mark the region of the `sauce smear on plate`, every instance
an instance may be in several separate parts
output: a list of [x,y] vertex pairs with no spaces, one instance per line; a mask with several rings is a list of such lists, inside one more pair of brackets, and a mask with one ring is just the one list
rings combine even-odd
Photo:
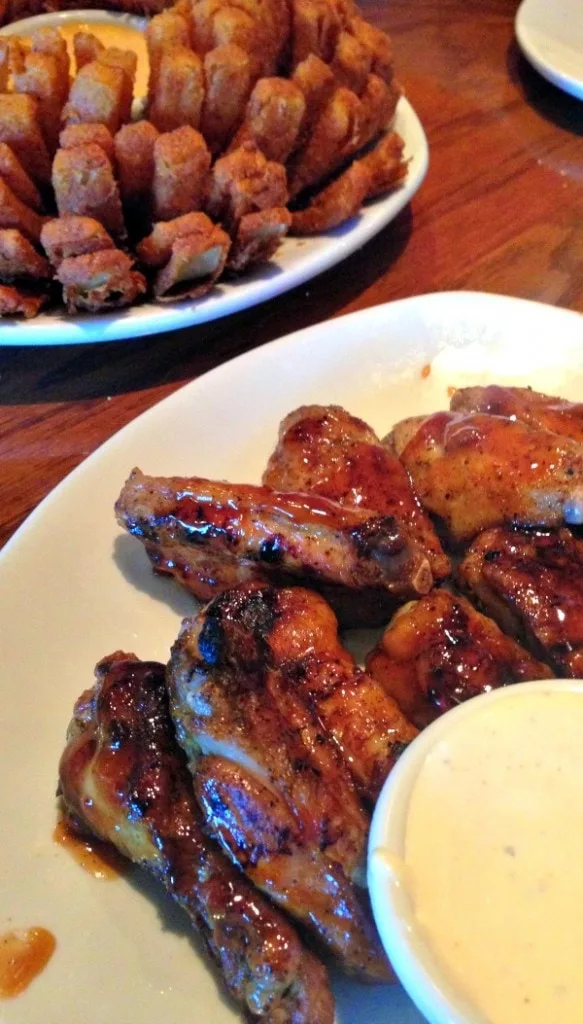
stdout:
[[52,933],[41,927],[33,927],[28,929],[10,931],[0,935],[0,997],[7,998],[16,996],[25,990],[33,980],[46,966],[56,948],[56,940]]

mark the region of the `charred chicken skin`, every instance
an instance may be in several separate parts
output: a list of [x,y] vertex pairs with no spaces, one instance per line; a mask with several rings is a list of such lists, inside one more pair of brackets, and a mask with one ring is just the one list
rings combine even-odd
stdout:
[[118,652],[98,663],[95,686],[83,694],[76,705],[59,771],[61,792],[68,810],[81,825],[115,845],[123,854],[153,874],[187,912],[220,970],[229,991],[252,1019],[277,1024],[332,1024],[334,1017],[333,1001],[324,967],[306,950],[290,923],[258,893],[203,832],[201,817],[192,792],[192,783],[182,751],[176,742],[168,708],[164,666],[153,662],[141,662],[132,655]]
[[[305,692],[310,684],[296,681],[303,668],[309,673],[308,627],[297,607],[304,601],[304,614],[310,614],[310,598],[254,583],[231,589],[214,600],[198,617],[186,621],[173,649],[168,676],[172,712],[179,740],[188,756],[195,790],[209,831],[258,887],[311,930],[349,972],[373,979],[388,979],[389,973],[362,893],[357,890],[363,872],[369,821],[342,750],[319,711],[327,696],[316,693],[322,669],[312,668],[316,698],[310,701]],[[314,642],[337,645],[333,619],[319,632],[315,622],[311,634]],[[315,661],[326,656],[317,646],[312,653]],[[333,683],[322,682],[321,690],[333,691]],[[338,731],[342,731],[341,713],[337,713]],[[332,691],[329,718],[334,716]]]
[[583,522],[583,446],[570,438],[511,419],[480,413],[439,412],[426,418],[401,422],[387,440],[409,474],[419,498],[427,511],[440,518],[453,542],[469,541],[484,529],[507,523],[526,526],[554,527]]
[[530,426],[548,430],[583,443],[583,403],[574,402],[536,392],[529,388],[507,387],[496,385],[491,385],[484,387],[474,387],[459,389],[452,398],[450,405],[451,411],[470,413],[484,413],[516,419]]
[[277,446],[270,459],[262,481],[265,485],[284,491],[307,491],[341,503],[348,507],[363,507],[394,518],[405,535],[425,553],[435,582],[449,575],[449,561],[443,552],[430,519],[423,511],[402,464],[381,443],[371,428],[339,406],[313,406],[301,407],[287,416],[281,424]]
[[477,598],[488,613],[496,619],[505,631],[525,641],[537,656],[548,662],[560,676],[583,677],[583,542],[565,529],[554,531],[521,531],[502,528],[487,531],[475,540],[459,568],[460,583]]
[[367,670],[398,703],[401,709],[418,728],[423,728],[440,715],[463,701],[496,688],[517,682],[551,677],[552,673],[547,666],[539,662],[515,641],[501,632],[495,622],[476,611],[467,599],[442,590],[437,590],[418,601],[410,603],[397,612],[378,645],[367,657]]
[[200,600],[208,600],[232,585],[254,579],[298,582],[308,580],[311,586],[326,593],[346,624],[383,624],[398,603],[428,592],[433,576],[425,553],[404,533],[396,519],[367,509],[347,507],[313,494],[276,492],[268,488],[215,482],[197,478],[150,478],[135,469],[123,488],[115,507],[119,524],[143,542],[156,570],[172,574]]

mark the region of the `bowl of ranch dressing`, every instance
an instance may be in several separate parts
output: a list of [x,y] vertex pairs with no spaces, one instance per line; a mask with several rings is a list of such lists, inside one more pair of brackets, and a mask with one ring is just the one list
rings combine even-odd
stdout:
[[387,779],[374,811],[368,850],[368,881],[374,915],[383,944],[396,972],[414,1002],[431,1024],[583,1024],[583,680],[549,680],[518,684],[474,698],[434,722],[413,741]]

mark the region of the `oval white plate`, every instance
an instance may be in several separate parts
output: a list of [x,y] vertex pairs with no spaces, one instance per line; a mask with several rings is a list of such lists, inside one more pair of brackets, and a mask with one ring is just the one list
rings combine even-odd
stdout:
[[[332,267],[363,246],[401,212],[421,185],[428,167],[428,145],[421,123],[409,102],[403,97],[397,107],[394,126],[405,142],[404,156],[409,161],[408,174],[404,184],[392,193],[366,204],[358,216],[328,233],[304,238],[286,238],[272,261],[238,280],[219,284],[210,294],[197,301],[186,300],[170,304],[147,303],[123,311],[97,315],[81,315],[74,317],[48,312],[30,320],[1,320],[0,325],[0,345],[73,344],[117,340],[161,333],[217,319],[253,306],[290,290]],[[145,20],[127,15],[95,11],[69,11],[39,16],[14,23],[1,30],[0,34],[29,33],[35,26],[58,25],[68,21],[117,22],[121,21],[139,28]]]
[[[223,1024],[240,1019],[223,998],[212,972],[191,945],[181,914],[136,873],[130,879],[100,884],[83,872],[64,850],[52,844],[56,771],[73,702],[91,682],[94,662],[117,647],[165,661],[183,615],[193,609],[191,599],[170,581],[153,577],[139,542],[119,533],[112,506],[129,469],[137,464],[150,473],[189,474],[258,482],[284,415],[304,402],[338,403],[368,420],[382,436],[401,417],[447,406],[449,386],[505,380],[580,399],[583,382],[583,316],[536,304],[473,293],[451,293],[407,299],[322,324],[248,353],[190,384],[126,427],[72,474],[38,508],[0,554],[0,757],[2,841],[0,845],[0,929],[38,924],[53,930],[59,946],[47,969],[20,998],[0,1004],[1,1024],[157,1024],[161,1022]],[[336,985],[340,1024],[420,1024],[421,1019],[401,988],[366,987],[342,979]],[[432,373],[421,378],[427,363]]]
[[579,99],[583,99],[583,3],[579,0],[523,0],[517,12],[515,25],[518,42],[525,56],[538,72],[554,85]]

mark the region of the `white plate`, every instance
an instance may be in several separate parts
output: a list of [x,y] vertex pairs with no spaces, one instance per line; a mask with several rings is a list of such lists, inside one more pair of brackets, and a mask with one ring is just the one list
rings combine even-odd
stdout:
[[[239,1018],[223,998],[211,972],[192,947],[181,914],[136,873],[130,879],[101,884],[82,871],[63,849],[52,844],[56,771],[73,702],[91,682],[94,662],[116,648],[133,650],[141,657],[165,660],[182,616],[192,609],[191,599],[170,581],[153,577],[140,544],[118,531],[111,507],[130,468],[137,464],[150,473],[195,474],[258,482],[283,415],[304,402],[339,403],[366,419],[383,435],[397,418],[447,406],[447,386],[502,381],[525,384],[580,399],[583,385],[583,317],[521,300],[455,292],[408,299],[319,325],[248,353],[193,382],[129,425],[83,464],[42,503],[0,555],[0,759],[2,840],[0,844],[0,933],[7,927],[41,925],[55,932],[59,946],[47,969],[20,998],[0,1004],[1,1024],[158,1024],[166,1019],[176,1024],[226,1024]],[[342,980],[337,987],[340,1024],[420,1024],[421,1019],[399,986],[370,988]],[[420,372],[429,363],[432,371],[426,379]]]
[[579,0],[523,0],[517,12],[515,25],[518,42],[524,54],[539,73],[556,86],[579,99],[583,99],[583,3]]
[[[404,156],[409,162],[408,174],[404,184],[392,193],[366,204],[359,215],[338,228],[324,234],[302,238],[286,238],[272,261],[238,280],[219,284],[211,293],[198,301],[187,300],[170,304],[147,303],[122,311],[99,315],[79,315],[74,317],[48,312],[29,321],[3,320],[0,324],[0,345],[73,344],[117,340],[155,334],[195,325],[223,317],[253,306],[290,290],[332,267],[359,249],[397,216],[420,187],[428,167],[428,145],[421,123],[409,102],[403,97],[397,107],[394,126],[405,142]],[[98,11],[69,11],[38,16],[14,23],[1,30],[0,34],[25,34],[36,26],[57,25],[72,21],[116,23],[120,21],[139,28],[145,24],[144,19]]]

